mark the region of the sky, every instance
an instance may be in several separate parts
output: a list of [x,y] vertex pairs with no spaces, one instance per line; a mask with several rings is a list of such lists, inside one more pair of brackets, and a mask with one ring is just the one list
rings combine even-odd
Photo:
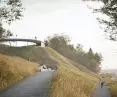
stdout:
[[[95,52],[99,52],[102,53],[103,59],[102,65],[102,69],[117,69],[117,60],[116,62],[117,54],[117,42],[113,42],[107,39],[102,29],[100,29],[98,21],[96,20],[97,16],[97,14],[93,14],[92,11],[93,10],[88,9],[87,4],[79,0],[24,0],[22,1],[25,9],[24,13],[23,11],[24,16],[22,19],[22,20],[15,22],[10,26],[11,31],[18,35],[18,37],[27,38],[34,38],[36,35],[38,39],[43,41],[48,36],[50,36],[56,33],[64,33],[64,34],[69,36],[71,40],[71,44],[72,43],[76,45],[78,43],[82,44],[85,50],[87,50],[91,47]],[[99,7],[96,4],[88,3],[89,6],[91,4],[92,6]]]

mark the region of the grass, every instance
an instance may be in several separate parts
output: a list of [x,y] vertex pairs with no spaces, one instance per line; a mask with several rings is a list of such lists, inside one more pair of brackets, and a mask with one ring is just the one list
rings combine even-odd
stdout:
[[83,74],[79,71],[65,67],[66,66],[60,66],[58,71],[57,72],[56,76],[53,80],[52,87],[52,93],[50,97],[90,97],[93,91],[95,86],[96,80],[95,80],[91,77],[87,77],[87,74]]
[[[85,67],[80,64],[73,61],[63,56],[52,49],[50,48],[44,48],[38,47],[32,46],[34,47],[5,47],[1,48],[0,52],[4,54],[6,54],[12,56],[19,56],[23,58],[28,60],[30,57],[31,61],[32,61],[42,64],[40,63],[49,64],[47,65],[51,64],[58,67],[58,69],[55,76],[52,80],[51,88],[50,93],[51,91],[50,97],[90,97],[95,87],[97,80],[97,75],[89,70]],[[23,79],[22,77],[21,75],[21,79]],[[25,73],[20,73],[23,74]],[[16,72],[15,70],[14,72]]]
[[7,47],[2,46],[4,47],[0,47],[0,53],[12,56],[17,56],[23,58],[27,60],[29,60],[33,62],[35,62],[39,64],[45,64],[49,67],[55,68],[56,70],[56,65],[54,64],[57,64],[55,60],[51,59],[48,54],[47,54],[45,49],[43,47],[35,46],[31,46],[17,47],[11,47],[5,46]]
[[109,90],[110,88],[111,97],[117,97],[117,81],[113,81],[109,86],[110,86]]
[[53,78],[51,86],[51,92],[50,97],[89,97],[91,96],[97,82],[97,77],[96,79],[95,74],[83,72],[84,69],[85,68],[82,68],[83,70],[79,69],[72,65],[68,59],[62,56],[55,51],[51,50],[53,49],[48,48],[48,52],[51,56],[51,57],[57,61],[59,65],[58,64],[58,69],[56,73],[56,76]]
[[4,91],[3,90],[8,88],[10,86],[22,80],[26,77],[35,73],[37,70],[38,65],[34,63],[32,63],[23,59],[16,57],[11,57],[4,55],[0,54],[0,91]]

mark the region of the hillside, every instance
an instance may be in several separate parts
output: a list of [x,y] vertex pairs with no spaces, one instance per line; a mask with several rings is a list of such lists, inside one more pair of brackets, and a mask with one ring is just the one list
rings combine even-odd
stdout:
[[[50,48],[45,48],[37,46],[29,46],[25,47],[27,46],[21,47],[14,47],[2,46],[0,49],[0,53],[7,55],[14,56],[18,56],[27,60],[29,60],[33,62],[39,63],[40,64],[44,64],[48,65],[48,66],[53,68],[56,69],[57,67],[58,62],[54,59],[51,58],[52,55],[49,55],[48,52],[49,52],[48,49]],[[73,61],[69,59],[69,60],[60,54],[60,55],[64,60],[67,59],[68,63],[70,63],[79,69],[84,71],[86,72],[90,72],[91,74],[91,71],[87,69],[87,68],[80,64]]]
[[22,80],[26,77],[35,73],[36,73],[38,66],[39,65],[25,60],[21,58],[15,57],[6,56],[1,54],[0,55],[0,91],[1,91],[7,88],[13,84],[14,84]]
[[63,56],[54,50],[50,48],[44,48],[36,46],[31,46],[27,47],[3,47],[0,49],[0,53],[6,54],[12,56],[19,56],[25,59],[35,62],[42,64],[45,64],[55,69],[57,69],[56,75],[53,79],[52,81],[51,88],[50,93],[51,91],[50,97],[90,97],[95,87],[97,80],[96,74],[92,72],[82,65],[71,60]]
[[35,62],[41,64],[45,64],[49,66],[50,67],[54,67],[52,68],[56,69],[56,66],[57,62],[50,58],[48,54],[46,53],[46,49],[45,49],[41,47],[35,46],[31,46],[17,47],[12,47],[4,46],[6,47],[2,46],[0,49],[0,53],[7,55],[14,56],[18,56],[25,59],[29,61]]

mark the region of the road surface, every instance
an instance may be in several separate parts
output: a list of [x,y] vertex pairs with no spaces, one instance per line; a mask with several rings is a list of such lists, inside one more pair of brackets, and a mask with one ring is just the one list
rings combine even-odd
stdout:
[[0,94],[0,97],[48,97],[49,91],[49,86],[53,73],[52,71],[44,71],[46,72],[41,72],[37,74],[34,76],[30,77],[26,79],[20,83],[16,85],[4,92]]
[[104,85],[101,89],[100,82],[97,86],[97,87],[94,93],[93,92],[93,97],[111,97],[110,94],[108,87],[109,86]]

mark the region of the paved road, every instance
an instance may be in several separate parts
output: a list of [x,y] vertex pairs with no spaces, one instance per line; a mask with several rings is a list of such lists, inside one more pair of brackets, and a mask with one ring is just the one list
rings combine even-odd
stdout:
[[108,86],[104,85],[101,89],[100,84],[98,84],[96,89],[93,95],[93,97],[111,97],[109,91]]
[[49,89],[49,84],[51,80],[53,73],[54,72],[48,71],[44,72],[41,72],[37,74],[34,76],[28,78],[22,82],[14,86],[3,93],[0,94],[0,97],[48,97]]

